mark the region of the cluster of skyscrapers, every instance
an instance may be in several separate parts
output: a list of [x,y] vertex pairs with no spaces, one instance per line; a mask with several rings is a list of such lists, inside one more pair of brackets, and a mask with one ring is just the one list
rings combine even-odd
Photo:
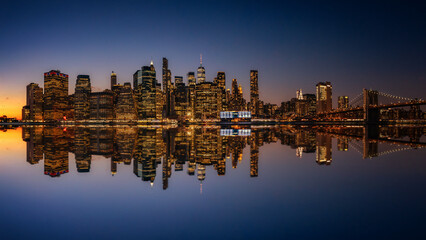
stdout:
[[232,79],[232,89],[226,89],[226,77],[225,72],[219,72],[212,82],[206,81],[205,69],[202,65],[201,58],[196,77],[194,72],[188,72],[186,85],[182,76],[175,76],[173,82],[171,72],[168,66],[168,60],[163,57],[162,76],[162,84],[157,81],[157,75],[153,62],[148,66],[144,66],[133,74],[133,87],[129,81],[119,85],[116,73],[112,72],[111,77],[111,87],[101,92],[92,92],[90,75],[77,75],[74,94],[69,95],[68,90],[69,76],[57,70],[52,70],[44,74],[44,91],[38,84],[32,83],[27,86],[27,104],[23,107],[22,114],[23,121],[32,122],[50,122],[66,120],[85,121],[90,120],[125,121],[176,119],[180,121],[206,121],[219,119],[221,111],[237,111],[250,110],[253,117],[262,117],[260,109],[262,104],[259,100],[258,70],[250,70],[250,103],[245,102],[241,85],[238,84],[237,79]]

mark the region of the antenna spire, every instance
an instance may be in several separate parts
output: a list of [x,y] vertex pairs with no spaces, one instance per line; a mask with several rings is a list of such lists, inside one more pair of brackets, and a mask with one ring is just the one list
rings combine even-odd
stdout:
[[202,54],[200,54],[200,67],[202,64]]

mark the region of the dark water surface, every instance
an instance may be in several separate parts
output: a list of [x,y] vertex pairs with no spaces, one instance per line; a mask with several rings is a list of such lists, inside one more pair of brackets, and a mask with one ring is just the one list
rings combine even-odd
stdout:
[[360,127],[286,127],[239,129],[221,129],[217,127],[153,128],[112,127],[56,128],[30,127],[4,130],[0,135],[0,232],[3,239],[39,239],[43,238],[78,239],[259,239],[424,239],[426,220],[426,128],[415,127],[368,129]]

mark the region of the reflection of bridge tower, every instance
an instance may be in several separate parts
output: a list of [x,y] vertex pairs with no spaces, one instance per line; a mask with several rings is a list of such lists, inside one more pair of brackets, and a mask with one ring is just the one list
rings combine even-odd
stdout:
[[372,141],[369,139],[377,139],[379,135],[379,130],[377,125],[372,126],[370,124],[369,126],[365,126],[363,129],[363,159],[367,158],[376,157],[378,153],[378,142],[376,141]]
[[364,123],[369,124],[378,124],[379,120],[379,109],[377,108],[372,108],[372,106],[377,106],[378,104],[378,92],[376,91],[371,90],[363,89],[363,97],[364,101],[363,105],[364,115]]

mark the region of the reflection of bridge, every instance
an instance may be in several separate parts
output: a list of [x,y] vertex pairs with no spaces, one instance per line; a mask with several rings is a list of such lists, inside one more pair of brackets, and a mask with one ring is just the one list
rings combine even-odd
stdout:
[[[415,99],[400,97],[378,91],[372,90],[363,89],[363,92],[353,99],[349,104],[349,108],[340,109],[336,109],[328,112],[318,113],[319,118],[345,119],[360,120],[367,124],[378,124],[380,120],[380,109],[388,109],[400,107],[411,107],[413,111],[419,111],[419,105],[426,105],[426,101],[424,100]],[[379,95],[380,97],[388,100],[391,99],[391,101],[379,103]]]
[[[349,129],[349,133],[344,131],[345,128],[332,129],[328,129],[326,133],[337,138],[344,138],[352,140],[356,140],[354,141],[348,142],[348,144],[365,158],[369,158],[376,157],[407,150],[422,148],[426,148],[426,142],[420,142],[420,136],[410,136],[410,140],[398,139],[390,139],[381,135],[379,132],[379,126],[365,126],[361,128],[355,128]],[[379,149],[379,143],[386,144],[395,148],[385,150],[380,152]],[[422,133],[416,134],[421,135]]]

